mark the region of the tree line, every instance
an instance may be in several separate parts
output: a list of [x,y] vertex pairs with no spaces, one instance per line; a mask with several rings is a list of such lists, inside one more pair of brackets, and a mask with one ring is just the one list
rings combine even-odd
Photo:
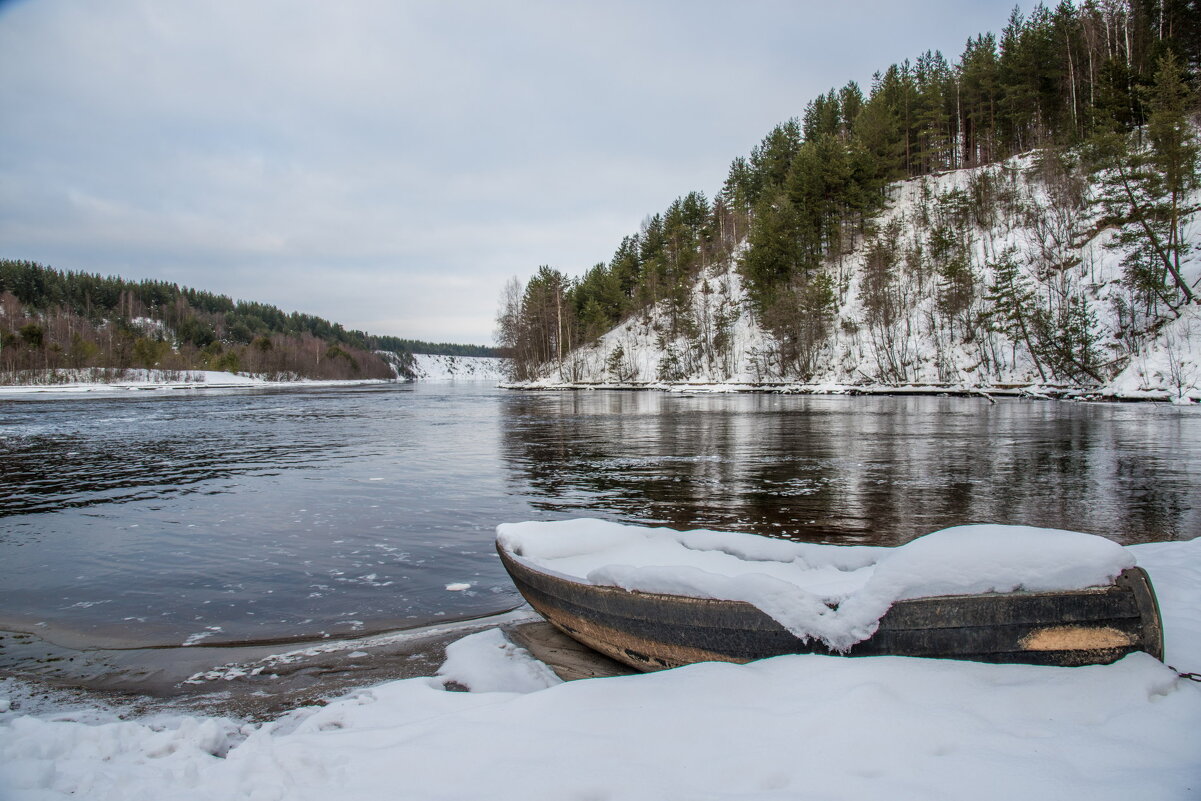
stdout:
[[205,369],[289,377],[339,379],[395,377],[391,365],[375,351],[486,355],[478,347],[373,336],[312,315],[284,312],[277,307],[152,280],[134,282],[117,277],[53,269],[31,261],[0,260],[0,369],[8,382],[22,380],[23,371],[145,368],[169,371]]
[[[706,320],[689,294],[708,265],[735,257],[753,316],[778,342],[782,360],[795,375],[812,371],[819,346],[829,335],[836,306],[849,281],[843,261],[853,247],[877,237],[875,222],[893,182],[960,168],[993,164],[1036,148],[1051,153],[1077,175],[1098,175],[1106,209],[1104,224],[1116,227],[1132,294],[1131,325],[1148,324],[1194,300],[1195,291],[1180,276],[1181,222],[1192,211],[1181,204],[1197,178],[1196,144],[1189,118],[1197,109],[1196,83],[1201,60],[1201,4],[1195,0],[1091,0],[1077,7],[1066,0],[1052,9],[1040,4],[1027,15],[1015,8],[999,36],[989,33],[970,38],[956,62],[934,50],[876,73],[866,94],[853,80],[810,101],[802,115],[775,126],[748,155],[734,159],[721,190],[711,201],[698,191],[682,196],[622,241],[611,259],[574,278],[545,265],[523,285],[515,281],[505,288],[498,317],[497,341],[512,354],[515,378],[526,378],[631,316],[666,309],[665,341],[708,328],[719,343],[732,319],[727,311]],[[946,228],[934,244],[940,288],[948,307],[971,308],[981,282]],[[1036,322],[1047,330],[1068,322],[1034,318],[1021,285],[1004,279],[986,292],[1003,306],[1004,328],[1025,341]],[[974,201],[981,209],[994,198],[980,197]]]
[[498,347],[444,342],[435,343],[419,340],[380,335],[365,335],[366,339],[374,349],[401,353],[435,355],[499,358],[503,355]]

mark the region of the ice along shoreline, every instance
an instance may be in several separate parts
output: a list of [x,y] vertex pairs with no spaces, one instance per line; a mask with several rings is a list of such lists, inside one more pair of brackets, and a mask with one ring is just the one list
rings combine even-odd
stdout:
[[1041,400],[1168,403],[1186,405],[1201,403],[1201,389],[1193,390],[1178,396],[1165,389],[1130,390],[1119,391],[1109,387],[1083,387],[1071,385],[1033,384],[966,385],[960,384],[870,384],[803,383],[780,381],[738,382],[638,382],[634,383],[529,381],[525,382],[500,382],[498,388],[519,391],[594,391],[598,390],[647,391],[681,394],[783,394],[804,395],[968,397]]
[[142,391],[244,390],[334,387],[421,383],[495,382],[501,379],[500,359],[485,357],[467,357],[417,354],[412,357],[412,375],[403,375],[398,371],[393,379],[310,379],[297,376],[283,377],[201,370],[150,370],[141,368],[120,370],[68,370],[42,371],[37,383],[0,384],[0,400],[8,398],[18,399],[30,395],[41,397],[58,395],[76,397],[82,394],[113,395]]
[[43,397],[59,395],[73,397],[84,395],[120,395],[143,391],[156,392],[222,390],[240,390],[329,387],[390,384],[397,380],[374,379],[330,380],[300,379],[283,380],[219,371],[164,371],[139,369],[129,371],[114,381],[51,381],[44,383],[0,385],[0,399],[18,399],[29,396]]

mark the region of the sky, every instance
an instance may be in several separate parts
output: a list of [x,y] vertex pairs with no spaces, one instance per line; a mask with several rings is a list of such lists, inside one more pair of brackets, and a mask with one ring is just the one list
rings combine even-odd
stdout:
[[490,345],[500,293],[509,278],[526,279],[543,263],[575,276],[611,256],[623,237],[689,190],[717,194],[733,158],[746,155],[779,122],[802,114],[809,99],[854,79],[867,91],[873,73],[932,48],[955,61],[969,36],[1003,28],[1013,0],[880,2],[670,1],[451,2],[260,0],[0,0],[0,257],[31,260],[61,269],[166,281],[317,315],[373,334]]

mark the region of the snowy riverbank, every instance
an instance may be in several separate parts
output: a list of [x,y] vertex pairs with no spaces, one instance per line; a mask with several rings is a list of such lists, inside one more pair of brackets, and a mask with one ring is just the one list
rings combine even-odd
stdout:
[[1172,390],[1164,388],[1117,387],[1113,385],[1091,388],[1067,385],[1028,384],[978,385],[956,384],[878,384],[803,383],[782,381],[676,382],[570,382],[541,380],[528,382],[500,382],[504,389],[532,391],[610,390],[656,391],[684,394],[732,394],[747,393],[821,395],[945,396],[1050,400],[1113,401],[1148,401],[1187,405],[1201,403],[1201,390],[1188,392],[1178,395]]
[[389,383],[383,380],[316,380],[306,379],[280,380],[244,374],[218,371],[167,371],[130,369],[109,380],[90,380],[89,371],[56,371],[43,382],[14,385],[0,385],[0,399],[25,395],[101,393],[126,393],[132,391],[167,391],[296,387],[337,386]]
[[[383,380],[319,380],[299,378],[284,379],[240,373],[195,370],[171,371],[131,369],[120,371],[76,370],[45,371],[29,384],[0,385],[0,398],[34,395],[41,396],[60,394],[75,395],[86,393],[117,394],[135,391],[178,391],[345,386],[390,383]],[[419,382],[482,381],[496,383],[503,379],[502,360],[493,358],[417,354],[413,358],[412,366],[415,380]]]
[[[1201,540],[1130,546],[1124,550],[1151,574],[1163,609],[1167,666],[1140,653],[1108,666],[1053,668],[894,658],[781,657],[745,666],[711,663],[652,674],[561,683],[547,668],[491,630],[452,644],[440,676],[385,683],[260,724],[186,713],[122,720],[116,712],[93,706],[25,713],[0,687],[0,797],[16,801],[78,797],[93,799],[527,799],[536,798],[683,799],[1014,799],[1192,799],[1201,791],[1201,757],[1194,736],[1201,723],[1201,686],[1176,674],[1201,670]],[[474,692],[445,692],[450,679]]]
[[1164,388],[1118,388],[1112,385],[1096,388],[1040,384],[1018,385],[910,384],[840,384],[834,383],[812,384],[792,382],[661,382],[627,383],[560,382],[544,380],[535,382],[500,382],[499,386],[505,389],[531,391],[621,390],[670,392],[680,394],[729,394],[752,393],[805,395],[886,396],[942,396],[1047,400],[1094,401],[1137,401],[1160,402],[1185,406],[1201,404],[1201,390],[1179,394]]

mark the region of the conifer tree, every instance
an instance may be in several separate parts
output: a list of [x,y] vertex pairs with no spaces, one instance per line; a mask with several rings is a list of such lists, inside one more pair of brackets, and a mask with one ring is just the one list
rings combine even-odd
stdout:
[[1181,272],[1180,261],[1189,246],[1182,239],[1181,225],[1183,213],[1182,204],[1187,193],[1198,186],[1198,149],[1196,129],[1189,123],[1188,114],[1193,104],[1193,94],[1185,82],[1183,71],[1175,54],[1169,51],[1160,61],[1154,84],[1149,93],[1150,114],[1147,127],[1150,146],[1150,162],[1161,185],[1158,190],[1161,198],[1157,216],[1162,219],[1165,233],[1161,256],[1164,266],[1186,302],[1196,302],[1197,298]]
[[1038,355],[1040,349],[1035,341],[1032,321],[1035,307],[1035,294],[1019,267],[1014,252],[1010,250],[1006,252],[1000,260],[990,265],[993,275],[993,280],[989,287],[988,299],[992,305],[992,316],[1000,323],[999,327],[1014,343],[1023,343],[1044,383],[1048,379]]

